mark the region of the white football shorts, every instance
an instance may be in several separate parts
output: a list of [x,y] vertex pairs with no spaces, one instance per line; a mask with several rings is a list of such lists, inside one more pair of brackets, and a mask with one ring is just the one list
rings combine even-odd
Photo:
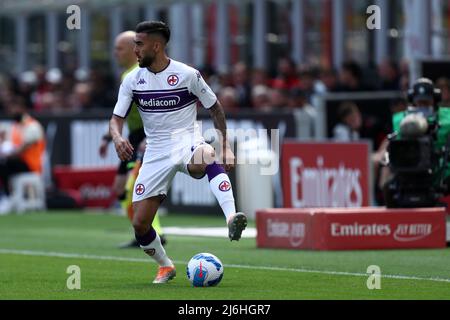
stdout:
[[200,176],[196,176],[189,173],[187,166],[191,160],[195,152],[200,146],[205,144],[203,137],[198,137],[194,143],[185,144],[185,143],[174,146],[170,151],[153,155],[149,154],[145,156],[137,178],[134,185],[133,196],[132,202],[137,202],[155,196],[167,196],[172,180],[177,172],[181,172],[197,179],[203,178],[204,174]]

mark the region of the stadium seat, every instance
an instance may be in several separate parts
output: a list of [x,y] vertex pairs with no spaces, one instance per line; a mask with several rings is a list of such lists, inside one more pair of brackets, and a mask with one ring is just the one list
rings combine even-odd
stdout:
[[44,210],[46,207],[45,190],[44,183],[43,179],[41,175],[34,173],[29,172],[25,173],[21,173],[14,176],[11,181],[12,193],[12,199],[11,197],[13,211],[18,213],[22,213],[29,210]]

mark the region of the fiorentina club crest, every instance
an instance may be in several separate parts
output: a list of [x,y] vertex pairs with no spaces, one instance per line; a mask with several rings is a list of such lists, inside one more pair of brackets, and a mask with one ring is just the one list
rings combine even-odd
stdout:
[[231,184],[227,181],[223,180],[225,181],[222,181],[219,185],[219,190],[225,192],[225,191],[229,191],[231,187]]
[[154,248],[152,248],[144,250],[145,253],[150,256],[154,256],[156,251]]
[[167,82],[170,86],[174,86],[178,84],[179,80],[178,76],[174,75],[170,75],[169,77],[168,75]]
[[137,184],[135,188],[135,192],[137,195],[141,195],[145,192],[145,188],[143,184],[139,184],[138,185]]

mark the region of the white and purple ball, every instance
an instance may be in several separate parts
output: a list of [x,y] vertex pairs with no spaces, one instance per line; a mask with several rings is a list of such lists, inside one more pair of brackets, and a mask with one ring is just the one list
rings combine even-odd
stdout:
[[223,276],[224,269],[221,261],[217,257],[212,254],[208,253],[200,253],[193,256],[189,262],[186,269],[188,279],[194,287],[202,287],[215,286],[219,284]]

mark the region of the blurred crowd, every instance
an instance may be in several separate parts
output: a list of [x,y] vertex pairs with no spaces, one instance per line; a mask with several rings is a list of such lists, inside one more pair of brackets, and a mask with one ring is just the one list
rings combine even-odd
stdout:
[[[280,58],[275,72],[271,74],[261,69],[252,69],[242,62],[233,65],[228,73],[218,73],[210,67],[201,68],[202,75],[218,96],[227,113],[237,112],[243,109],[269,112],[282,108],[304,108],[311,104],[312,94],[322,94],[328,92],[347,92],[385,90],[390,91],[405,91],[409,83],[409,72],[408,63],[403,60],[399,63],[389,60],[384,61],[374,69],[365,69],[353,61],[345,62],[340,70],[303,65],[296,65],[290,58]],[[118,78],[100,68],[93,68],[89,70],[74,70],[46,69],[40,65],[17,76],[0,75],[0,112],[7,112],[11,105],[16,104],[24,105],[29,111],[53,113],[80,112],[97,108],[112,109],[115,103],[118,85]],[[449,95],[450,80],[442,79],[437,84],[444,91],[444,100],[450,100]]]
[[[308,118],[309,127],[309,136],[314,137],[317,112],[312,102],[313,95],[337,92],[388,91],[406,92],[410,82],[408,61],[395,62],[387,59],[375,68],[364,68],[354,61],[346,61],[338,71],[309,65],[296,65],[291,59],[283,57],[278,60],[275,72],[269,73],[261,69],[252,69],[244,63],[240,62],[231,66],[228,73],[220,73],[209,67],[200,69],[203,77],[217,95],[227,114],[231,114],[246,110],[268,113],[278,110],[292,110],[295,116],[303,119]],[[120,77],[111,75],[108,68],[95,67],[90,70],[72,69],[73,70],[46,69],[37,65],[33,70],[25,72],[16,77],[0,74],[0,114],[11,114],[11,110],[17,107],[22,107],[33,114],[43,113],[60,114],[78,113],[102,108],[112,110],[116,101]],[[330,137],[338,141],[353,141],[361,138],[372,139],[375,149],[380,146],[391,129],[390,123],[367,114],[362,115],[357,104],[345,100],[336,110],[337,119]],[[441,105],[450,107],[450,80],[446,78],[437,79],[436,86],[442,90],[442,100]],[[391,102],[390,109],[392,113],[404,110],[407,106],[407,100],[397,99]]]
[[205,71],[205,77],[212,87],[218,94],[219,98],[227,111],[233,112],[245,108],[269,112],[281,108],[301,108],[311,103],[311,97],[315,94],[321,94],[329,92],[350,92],[384,90],[390,91],[406,90],[409,82],[409,72],[407,63],[399,64],[387,60],[378,66],[377,71],[365,70],[357,63],[353,61],[345,62],[339,72],[332,69],[303,65],[297,65],[291,60],[287,58],[281,58],[278,63],[276,72],[272,77],[263,70],[254,69],[250,70],[244,63],[235,64],[229,74],[217,75]]
[[12,105],[17,105],[25,106],[27,110],[36,113],[46,112],[55,114],[71,112],[75,113],[97,108],[110,108],[114,106],[116,93],[117,89],[115,80],[111,75],[98,69],[84,70],[80,69],[76,70],[68,70],[62,71],[56,68],[47,70],[41,66],[37,66],[32,70],[24,72],[16,77],[8,75],[0,75],[0,112],[8,112]]

